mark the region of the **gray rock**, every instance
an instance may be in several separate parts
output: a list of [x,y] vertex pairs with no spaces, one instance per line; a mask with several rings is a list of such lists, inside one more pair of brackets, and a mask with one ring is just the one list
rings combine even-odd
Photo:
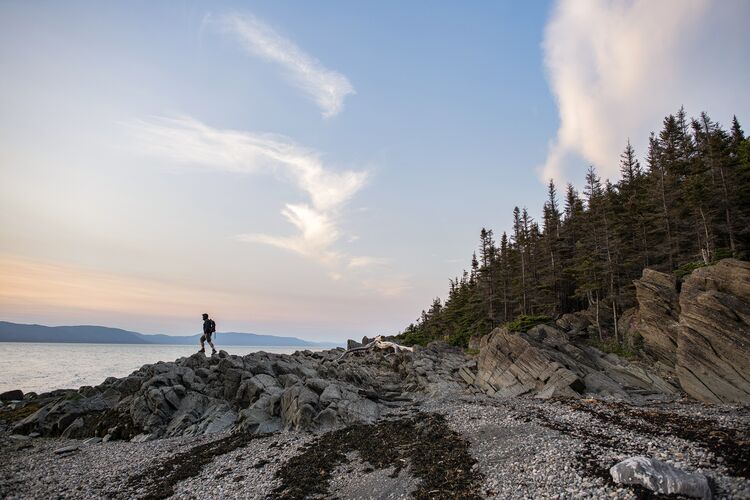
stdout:
[[132,394],[138,391],[141,387],[144,381],[144,378],[140,376],[129,376],[124,378],[117,381],[113,386],[119,392],[124,395]]
[[296,385],[302,382],[300,378],[296,375],[292,373],[288,373],[278,376],[278,380],[283,387],[286,388]]
[[696,498],[709,499],[713,497],[707,477],[697,473],[689,473],[658,460],[642,456],[635,456],[622,461],[610,468],[610,474],[616,483],[623,484],[640,485],[662,494],[678,494]]
[[207,434],[229,431],[233,427],[236,422],[238,417],[237,413],[224,403],[221,403],[210,408],[206,413],[198,427],[201,432]]
[[561,353],[546,348],[532,333],[512,333],[504,328],[497,328],[489,335],[483,338],[479,358],[476,385],[487,392],[500,397],[516,396],[529,393],[545,398],[556,396],[576,397],[585,389],[585,384],[578,374],[567,368]]
[[137,443],[141,443],[153,440],[156,437],[151,434],[146,433],[142,433],[134,437],[130,440],[130,442]]
[[15,401],[19,401],[24,399],[24,395],[23,391],[19,390],[13,390],[0,393],[0,401],[6,402]]
[[338,384],[332,383],[327,386],[320,395],[319,400],[320,405],[324,407],[335,401],[341,400],[343,396],[341,388]]
[[245,432],[258,433],[275,432],[281,430],[283,426],[280,418],[268,412],[269,407],[258,406],[258,407],[249,408],[241,411],[239,418],[239,429]]
[[13,428],[15,432],[26,434],[30,432],[38,432],[43,435],[59,435],[69,427],[76,419],[85,415],[101,413],[114,407],[120,394],[110,389],[104,391],[88,398],[82,397],[76,393],[69,394],[63,399],[58,398],[41,408],[36,412],[17,423]]
[[235,398],[240,407],[246,407],[256,401],[262,393],[270,390],[281,389],[281,386],[278,380],[272,376],[265,374],[258,374],[248,379],[242,380],[239,385]]
[[316,409],[319,399],[318,395],[314,392],[306,387],[301,385],[297,385],[290,388],[285,389],[282,395],[281,402],[281,419],[283,424],[286,429],[304,430],[312,428],[312,419],[317,413]]
[[306,379],[305,384],[306,386],[318,394],[321,394],[330,383],[329,381],[317,377],[315,378]]
[[[620,399],[630,398],[631,393],[639,395],[645,393],[676,395],[676,389],[654,372],[611,354],[607,354],[588,346],[579,346],[570,342],[566,334],[554,327],[540,324],[526,332],[512,333],[503,328],[498,328],[489,335],[483,338],[478,361],[478,371],[472,384],[493,397],[510,397],[526,394],[545,399],[556,397],[578,397],[584,393],[614,397]],[[470,380],[472,372],[459,370],[458,374],[466,381]]]
[[95,436],[84,440],[82,444],[87,446],[90,445],[97,444],[103,441],[104,440],[100,437]]
[[472,385],[474,384],[476,378],[475,374],[465,367],[461,367],[458,372],[460,377],[464,380],[467,384]]
[[376,403],[368,399],[361,398],[355,401],[347,400],[341,400],[338,404],[338,414],[345,425],[350,425],[360,423],[365,423],[370,424],[375,422],[380,416],[380,406]]
[[81,429],[83,429],[84,425],[84,421],[82,417],[78,417],[62,432],[61,437],[67,438],[76,437]]

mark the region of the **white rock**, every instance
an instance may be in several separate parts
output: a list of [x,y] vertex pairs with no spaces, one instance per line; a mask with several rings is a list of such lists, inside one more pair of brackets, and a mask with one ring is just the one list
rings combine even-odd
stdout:
[[695,498],[712,499],[713,497],[707,478],[703,474],[685,472],[661,461],[642,456],[635,456],[622,461],[610,468],[610,473],[615,483],[641,485],[656,492],[664,494],[679,494]]

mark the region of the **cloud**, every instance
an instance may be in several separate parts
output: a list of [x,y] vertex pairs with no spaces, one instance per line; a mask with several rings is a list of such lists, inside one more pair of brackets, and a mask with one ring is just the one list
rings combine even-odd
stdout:
[[317,104],[326,118],[334,116],[342,110],[345,97],[350,94],[355,94],[354,88],[346,76],[326,68],[315,58],[306,53],[290,40],[283,37],[272,28],[252,15],[235,13],[221,16],[218,21],[222,31],[236,38],[247,52],[257,57],[277,64],[282,67],[293,84],[309,95]]
[[331,216],[304,204],[296,205],[288,203],[282,211],[282,215],[299,230],[299,235],[284,237],[261,234],[245,234],[236,236],[238,240],[252,242],[263,243],[294,252],[305,257],[313,259],[330,266],[335,266],[342,256],[338,253],[330,249],[339,238],[339,230]]
[[334,249],[342,234],[339,223],[342,208],[367,183],[368,175],[366,171],[335,171],[323,164],[318,152],[296,145],[283,136],[217,129],[210,127],[195,119],[185,116],[174,118],[155,118],[149,121],[139,120],[129,124],[147,153],[161,156],[173,161],[221,171],[250,174],[272,172],[283,175],[309,196],[309,203],[287,203],[281,212],[284,218],[297,229],[297,233],[290,236],[259,234],[242,234],[235,237],[240,241],[268,244],[316,261],[330,269],[332,278],[341,278],[341,268],[362,269],[386,262],[374,257],[351,257]]
[[736,1],[680,0],[670,1],[634,0],[587,1],[583,0],[562,0],[557,3],[546,26],[543,47],[549,82],[557,104],[560,122],[556,137],[550,143],[546,161],[537,171],[543,179],[566,180],[566,170],[578,156],[597,166],[605,177],[618,177],[618,156],[629,138],[635,143],[639,154],[644,155],[648,132],[658,129],[664,116],[677,110],[682,104],[694,115],[705,109],[713,113],[726,113],[725,120],[741,106],[739,97],[748,83],[748,67],[740,62],[747,56],[741,52],[750,42],[745,25],[750,15],[750,3]]

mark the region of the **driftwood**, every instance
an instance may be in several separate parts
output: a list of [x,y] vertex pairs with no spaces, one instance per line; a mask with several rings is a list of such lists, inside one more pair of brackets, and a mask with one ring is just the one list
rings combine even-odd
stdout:
[[383,340],[383,336],[376,336],[374,340],[365,345],[359,347],[355,347],[347,350],[337,359],[341,360],[350,353],[367,351],[377,349],[384,349],[393,348],[396,352],[405,351],[414,352],[412,347],[403,346],[394,342],[387,341]]

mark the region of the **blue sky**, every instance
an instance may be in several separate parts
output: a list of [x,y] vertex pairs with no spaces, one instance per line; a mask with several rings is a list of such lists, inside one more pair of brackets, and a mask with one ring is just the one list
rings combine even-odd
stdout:
[[[0,314],[4,319],[52,324],[99,323],[142,331],[181,334],[197,329],[202,310],[215,314],[220,330],[250,331],[331,340],[396,331],[406,325],[466,267],[482,225],[500,232],[508,227],[514,205],[526,206],[536,215],[545,197],[544,178],[578,183],[589,162],[614,177],[618,152],[629,136],[639,148],[664,115],[684,104],[691,115],[706,109],[719,122],[750,115],[743,93],[750,72],[741,48],[750,41],[743,27],[750,14],[749,4],[730,0],[715,4],[704,2],[599,2],[582,9],[582,2],[452,2],[82,2],[50,3],[6,2],[0,5],[0,249]],[[648,23],[662,14],[670,18],[655,29]],[[711,70],[691,79],[697,65]]]

